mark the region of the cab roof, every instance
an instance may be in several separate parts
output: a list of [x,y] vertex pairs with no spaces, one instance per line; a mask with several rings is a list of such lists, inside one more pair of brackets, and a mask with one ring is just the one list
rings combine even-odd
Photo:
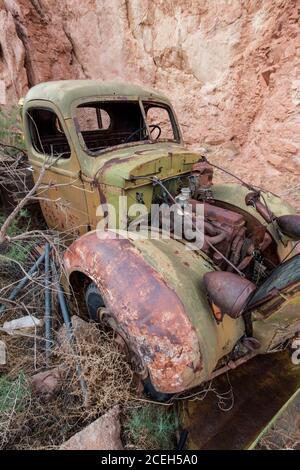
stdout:
[[24,107],[30,100],[45,100],[50,101],[59,107],[61,111],[65,116],[69,116],[72,102],[76,100],[84,98],[111,97],[127,99],[140,98],[150,100],[158,100],[170,105],[170,102],[166,96],[154,90],[142,87],[142,86],[130,83],[125,83],[117,81],[113,81],[87,80],[69,80],[51,81],[38,84],[32,87],[28,92],[24,99]]

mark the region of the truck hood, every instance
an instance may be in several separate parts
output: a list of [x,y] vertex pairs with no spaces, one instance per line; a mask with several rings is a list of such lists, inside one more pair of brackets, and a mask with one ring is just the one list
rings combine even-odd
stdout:
[[142,185],[148,182],[146,178],[133,183],[132,177],[137,176],[146,176],[144,177],[155,176],[164,179],[177,175],[187,173],[191,170],[192,164],[198,161],[202,154],[190,151],[179,145],[169,144],[159,144],[145,145],[137,147],[135,151],[120,153],[116,153],[106,160],[101,162],[100,166],[96,171],[96,178],[99,183],[122,188],[128,188],[133,186]]

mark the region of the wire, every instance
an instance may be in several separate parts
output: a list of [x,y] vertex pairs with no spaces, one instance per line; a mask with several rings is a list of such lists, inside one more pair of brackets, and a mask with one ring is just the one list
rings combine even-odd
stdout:
[[300,239],[299,241],[297,241],[289,252],[281,262],[279,265],[279,266],[285,262],[283,261],[287,261],[286,260],[290,255],[293,251],[298,245],[300,243]]
[[240,182],[249,189],[252,190],[256,191],[258,190],[266,192],[268,192],[273,195],[277,197],[279,197],[278,195],[269,190],[265,190],[264,188],[257,186],[252,185],[246,182],[241,178],[230,172],[230,171],[223,168],[215,164],[210,162],[206,157],[203,157],[204,160],[212,166],[225,173],[231,176]]
[[212,163],[205,158],[207,157],[204,157],[205,161],[210,164],[210,165],[231,176],[242,183],[245,186],[249,189],[255,189],[253,186],[247,183],[242,179],[229,171],[217,165]]

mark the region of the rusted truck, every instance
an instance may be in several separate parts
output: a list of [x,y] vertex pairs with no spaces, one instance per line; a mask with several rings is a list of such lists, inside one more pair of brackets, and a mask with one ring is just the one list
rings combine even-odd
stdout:
[[[43,184],[42,212],[49,227],[72,234],[74,241],[65,252],[64,265],[69,290],[81,300],[82,313],[112,329],[125,346],[132,368],[143,382],[146,392],[160,401],[198,386],[260,354],[272,353],[295,336],[300,329],[300,217],[291,206],[272,193],[239,181],[235,184],[213,184],[214,162],[208,162],[204,154],[186,149],[174,110],[168,98],[157,92],[136,85],[88,80],[66,80],[39,84],[30,89],[24,100],[22,112],[26,145],[35,180],[47,161]],[[175,207],[182,220],[186,217],[191,222],[195,238],[199,230],[196,215],[198,208],[202,214],[202,243],[195,246],[194,239],[174,236],[171,223],[170,237],[164,237],[163,212],[158,218],[155,236],[141,237],[127,229],[150,217],[152,206]],[[137,204],[144,207],[146,216],[135,214],[133,208]],[[110,208],[115,209],[116,225],[111,229]]]

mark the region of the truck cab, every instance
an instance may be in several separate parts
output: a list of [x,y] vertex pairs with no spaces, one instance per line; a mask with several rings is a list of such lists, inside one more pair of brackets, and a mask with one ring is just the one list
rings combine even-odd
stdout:
[[35,179],[46,162],[51,167],[45,172],[44,191],[41,206],[46,221],[49,227],[62,231],[69,230],[77,236],[95,228],[101,214],[95,215],[99,204],[110,203],[115,204],[116,198],[127,191],[133,203],[137,200],[136,192],[140,193],[146,205],[151,202],[151,191],[143,191],[143,182],[130,182],[130,175],[155,175],[169,177],[189,172],[193,163],[199,159],[199,155],[187,151],[184,146],[181,133],[174,110],[170,102],[164,95],[135,85],[123,84],[116,82],[106,83],[90,80],[51,82],[35,86],[28,92],[23,105],[23,116],[24,130],[30,161],[33,168]]

